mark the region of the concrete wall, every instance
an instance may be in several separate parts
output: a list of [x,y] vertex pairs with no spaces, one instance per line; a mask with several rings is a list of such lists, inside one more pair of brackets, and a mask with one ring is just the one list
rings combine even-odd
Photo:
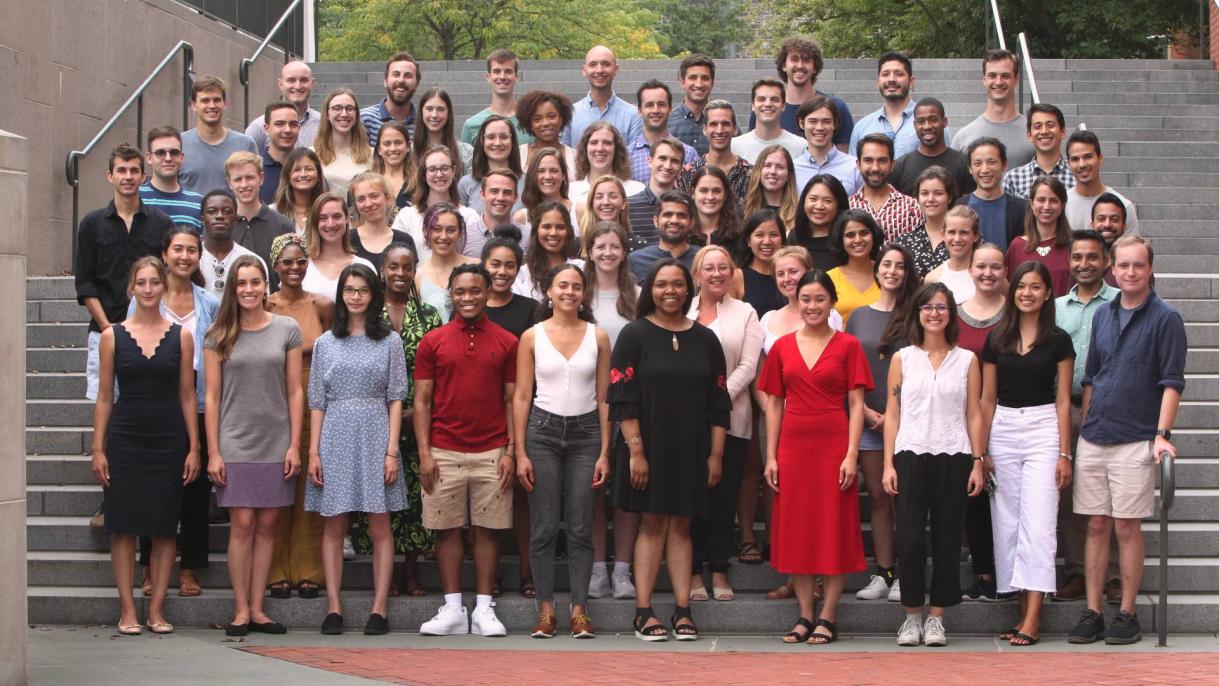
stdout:
[[24,684],[26,680],[25,646],[27,609],[26,600],[26,553],[25,522],[27,508],[25,490],[25,300],[27,203],[29,148],[25,139],[0,129],[0,215],[6,218],[0,237],[0,320],[9,323],[0,334],[0,387],[7,391],[0,395],[0,588],[6,589],[0,595],[0,646],[5,655],[0,661],[0,684]]
[[[71,189],[65,180],[64,159],[70,150],[83,148],[178,40],[186,40],[195,47],[195,73],[219,75],[229,83],[229,126],[244,129],[238,66],[261,42],[171,0],[0,0],[0,127],[28,138],[29,174],[29,239],[25,247],[30,275],[56,274],[71,269]],[[81,165],[80,214],[107,203],[113,194],[104,177],[108,150],[122,141],[137,144],[135,107]],[[181,125],[181,62],[168,67],[144,97],[145,129],[161,124]],[[267,102],[279,95],[274,82],[283,59],[282,52],[270,48],[251,70],[251,112],[260,112]]]

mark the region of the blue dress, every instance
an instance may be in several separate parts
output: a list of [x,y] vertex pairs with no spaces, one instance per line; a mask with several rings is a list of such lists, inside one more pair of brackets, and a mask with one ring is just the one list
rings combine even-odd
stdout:
[[326,331],[314,344],[308,392],[310,409],[326,411],[320,432],[319,450],[325,487],[317,487],[310,479],[306,490],[304,510],[331,516],[352,512],[381,513],[404,510],[408,504],[402,475],[388,486],[384,482],[384,462],[388,444],[388,402],[406,399],[408,392],[404,353],[401,338],[392,334],[378,341],[365,336],[350,336],[340,339]]

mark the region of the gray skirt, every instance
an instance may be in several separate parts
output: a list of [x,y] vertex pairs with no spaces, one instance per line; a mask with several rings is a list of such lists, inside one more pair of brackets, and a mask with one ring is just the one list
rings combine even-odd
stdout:
[[294,505],[296,478],[285,479],[283,461],[260,463],[226,463],[226,486],[216,488],[218,506],[226,508],[240,507],[251,508],[274,508]]

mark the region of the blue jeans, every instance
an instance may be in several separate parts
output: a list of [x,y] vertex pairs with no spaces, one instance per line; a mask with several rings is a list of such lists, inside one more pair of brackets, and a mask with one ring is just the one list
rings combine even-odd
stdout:
[[538,601],[554,601],[555,547],[561,521],[566,525],[569,575],[572,604],[586,605],[593,558],[592,529],[595,491],[591,487],[595,463],[600,453],[601,441],[599,416],[597,411],[574,417],[562,417],[534,407],[530,413],[525,444],[527,455],[532,462],[535,481],[534,490],[529,495],[531,531],[530,550]]

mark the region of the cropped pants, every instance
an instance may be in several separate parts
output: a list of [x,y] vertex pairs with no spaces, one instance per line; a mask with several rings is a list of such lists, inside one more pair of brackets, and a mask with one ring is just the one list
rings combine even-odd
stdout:
[[1056,471],[1059,449],[1057,414],[1053,403],[1039,406],[1019,408],[997,406],[991,429],[989,450],[995,469],[996,488],[991,501],[997,589],[1000,593],[1020,590],[1050,592],[1056,591],[1056,526],[1059,493],[1056,484]]

